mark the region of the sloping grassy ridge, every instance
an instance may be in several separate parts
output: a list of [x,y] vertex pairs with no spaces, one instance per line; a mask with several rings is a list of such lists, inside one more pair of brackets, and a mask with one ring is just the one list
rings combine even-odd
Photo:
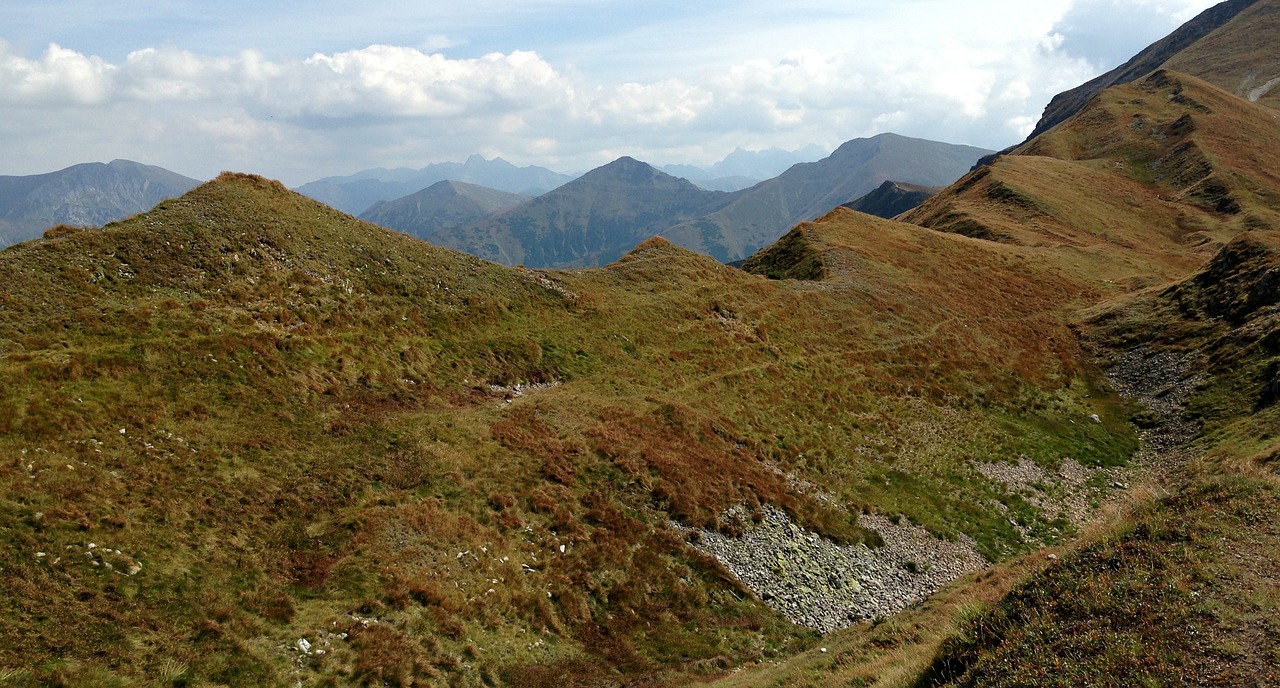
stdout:
[[1275,622],[1280,558],[1280,473],[1276,469],[1277,443],[1276,370],[1280,363],[1280,320],[1276,315],[1279,245],[1274,232],[1251,232],[1235,238],[1199,273],[1171,287],[1095,313],[1088,326],[1101,344],[1122,348],[1133,345],[1137,332],[1146,332],[1141,345],[1195,356],[1190,372],[1204,376],[1187,413],[1205,425],[1193,448],[1198,457],[1180,473],[1172,494],[1144,505],[1106,534],[1026,581],[987,611],[972,615],[957,636],[946,642],[917,685],[1271,685],[1280,680],[1280,626]]

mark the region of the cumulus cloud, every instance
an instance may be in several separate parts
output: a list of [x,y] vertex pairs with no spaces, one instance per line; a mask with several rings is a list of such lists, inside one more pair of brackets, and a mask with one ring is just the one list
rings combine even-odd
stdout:
[[[715,39],[731,41],[736,59],[701,60],[708,46],[668,46],[655,37],[649,51],[665,51],[663,64],[691,64],[662,78],[627,79],[572,63],[556,63],[538,51],[520,49],[458,58],[442,52],[467,41],[431,34],[416,47],[378,44],[296,58],[269,57],[257,49],[205,55],[169,45],[134,50],[115,62],[52,44],[40,56],[28,59],[0,41],[0,118],[15,155],[42,155],[50,160],[32,172],[96,158],[138,157],[187,174],[209,176],[222,169],[242,169],[281,177],[291,184],[371,166],[416,166],[478,153],[579,172],[623,153],[656,162],[711,163],[735,148],[800,147],[814,142],[833,147],[848,139],[886,131],[995,148],[1015,143],[1031,129],[1048,98],[1093,76],[1099,67],[1084,54],[1087,28],[1116,0],[1055,0],[1046,4],[1022,5],[994,20],[944,3],[901,30],[889,30],[890,3],[870,2],[883,14],[856,20],[832,16],[807,37],[778,18],[777,35],[726,30]],[[1156,3],[1170,19],[1195,4],[1191,0]],[[747,3],[755,11],[779,11],[763,4]],[[752,26],[769,25],[761,16],[750,15]],[[641,47],[646,37],[637,33],[628,40]]]
[[98,57],[87,56],[52,43],[39,59],[33,60],[10,54],[0,55],[0,95],[5,102],[28,105],[90,105],[102,103],[109,98],[113,89],[113,78],[117,68]]

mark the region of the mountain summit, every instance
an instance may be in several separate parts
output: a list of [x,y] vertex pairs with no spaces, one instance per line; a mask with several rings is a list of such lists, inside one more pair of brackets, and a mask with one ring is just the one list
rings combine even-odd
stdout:
[[606,264],[665,228],[725,205],[731,194],[703,190],[685,179],[674,177],[630,157],[622,157],[554,190],[510,210],[465,228],[438,232],[431,237],[435,243],[509,265],[576,267]]
[[466,226],[530,200],[530,196],[510,193],[473,184],[445,180],[418,192],[393,201],[379,201],[359,218],[427,240],[437,232],[452,230]]

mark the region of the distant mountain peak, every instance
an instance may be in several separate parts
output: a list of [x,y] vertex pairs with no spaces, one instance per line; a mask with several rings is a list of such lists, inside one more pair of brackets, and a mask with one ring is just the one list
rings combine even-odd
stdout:
[[636,159],[630,156],[622,156],[602,167],[607,168],[616,166],[620,167],[633,166],[641,166],[649,168],[652,168],[652,166]]
[[843,204],[843,206],[864,213],[888,219],[913,209],[941,191],[941,188],[894,181],[886,181],[876,189],[854,201]]
[[98,226],[148,210],[162,200],[180,195],[197,185],[198,181],[158,167],[116,158],[109,163],[95,162],[77,164],[55,172],[37,175],[0,177],[0,248],[40,236],[47,228],[61,224],[76,226]]
[[598,180],[613,180],[631,184],[650,184],[661,182],[668,184],[694,185],[686,180],[666,174],[649,164],[629,156],[623,156],[584,175],[578,181],[587,183]]

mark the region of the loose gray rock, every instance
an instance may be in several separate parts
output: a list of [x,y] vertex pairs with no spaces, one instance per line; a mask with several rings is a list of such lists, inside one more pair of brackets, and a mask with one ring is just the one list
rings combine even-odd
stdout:
[[[879,532],[886,544],[873,550],[864,545],[843,546],[802,528],[776,507],[764,506],[764,518],[737,537],[728,537],[714,531],[700,530],[694,547],[715,557],[765,603],[783,613],[790,621],[826,633],[879,617],[887,617],[918,602],[960,576],[986,567],[986,562],[977,552],[972,541],[962,536],[957,542],[944,541],[902,519],[897,525],[880,516],[861,516],[860,524]],[[746,516],[731,509],[729,516]],[[676,525],[686,533],[695,530]]]

